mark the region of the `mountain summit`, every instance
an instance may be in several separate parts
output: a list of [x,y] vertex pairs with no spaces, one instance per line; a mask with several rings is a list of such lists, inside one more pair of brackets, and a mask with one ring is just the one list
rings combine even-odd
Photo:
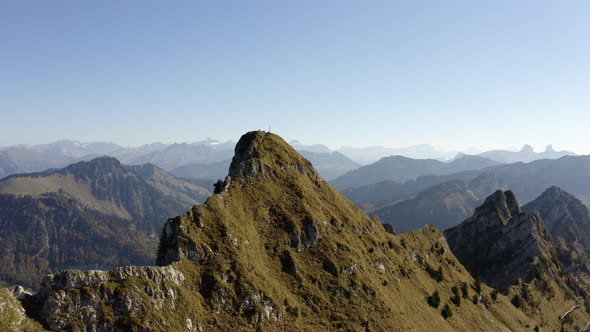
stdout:
[[539,212],[523,212],[513,192],[498,190],[486,199],[484,203],[476,209],[472,216],[459,225],[445,231],[445,235],[453,252],[466,268],[475,276],[479,277],[482,281],[499,288],[505,290],[519,278],[529,281],[529,260],[533,257],[541,256],[549,260],[552,246]]
[[[82,326],[89,330],[181,330],[185,331],[274,330],[402,330],[473,331],[522,330],[531,321],[502,295],[492,302],[485,302],[494,309],[489,311],[478,299],[453,306],[453,318],[447,301],[463,282],[466,294],[475,295],[474,280],[449,250],[442,233],[430,226],[417,231],[396,236],[387,232],[378,220],[370,218],[321,178],[311,164],[277,135],[259,131],[246,133],[238,142],[228,175],[204,204],[195,206],[187,212],[166,222],[161,232],[156,266],[118,268],[111,271],[68,271],[46,278],[39,293],[26,301],[28,312],[53,330],[71,330]],[[440,305],[428,304],[427,297],[436,292],[442,298]],[[492,292],[483,285],[482,292]]]
[[[539,211],[543,219],[548,230],[557,246],[562,249],[560,257],[563,263],[569,266],[572,262],[577,260],[581,263],[585,264],[585,259],[579,259],[586,256],[590,251],[590,214],[588,208],[577,198],[573,195],[555,186],[548,189],[536,199],[522,208],[527,211]],[[568,253],[567,257],[564,253]]]
[[241,137],[235,148],[235,154],[232,160],[229,171],[229,176],[234,177],[250,177],[259,175],[273,177],[275,178],[284,175],[290,175],[289,170],[296,170],[300,173],[309,177],[315,182],[320,181],[320,177],[311,164],[278,136],[259,131],[250,132]]
[[[584,233],[588,231],[588,211],[579,200],[555,187],[547,189],[538,199],[521,209],[512,191],[498,191],[486,199],[483,205],[477,208],[473,216],[457,226],[444,232],[451,250],[473,276],[498,289],[511,298],[511,303],[531,315],[536,315],[543,321],[542,330],[565,330],[564,325],[577,319],[580,323],[573,323],[572,329],[583,331],[588,319],[588,312],[580,310],[573,313],[583,303],[589,306],[587,290],[588,284]],[[557,314],[558,321],[550,322],[546,319]],[[547,219],[547,229],[541,216]]]

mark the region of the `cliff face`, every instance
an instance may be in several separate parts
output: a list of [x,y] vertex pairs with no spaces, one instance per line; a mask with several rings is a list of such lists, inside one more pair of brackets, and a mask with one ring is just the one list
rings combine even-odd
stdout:
[[[51,275],[45,278],[39,291],[34,299],[29,298],[25,301],[34,315],[45,318],[42,323],[52,331],[76,330],[124,330],[134,326],[129,316],[135,313],[144,311],[148,306],[152,311],[152,315],[156,315],[158,310],[164,309],[175,310],[181,291],[180,285],[185,281],[185,275],[175,267],[167,267],[126,267],[116,268],[108,272],[102,271],[66,271],[55,276]],[[166,330],[167,326],[155,317],[145,317],[142,323],[154,330]],[[112,323],[103,322],[111,315],[118,315],[117,320]],[[118,289],[118,285],[124,281],[126,285],[125,291]]]
[[552,247],[547,231],[538,212],[523,212],[520,208],[519,204],[512,192],[499,190],[485,200],[482,206],[476,209],[473,216],[457,226],[445,231],[445,235],[454,254],[473,275],[479,277],[482,281],[505,290],[519,278],[529,280],[529,265],[534,257],[541,256],[550,258]]
[[587,207],[576,197],[557,187],[551,187],[536,199],[522,208],[527,211],[539,211],[555,243],[563,254],[559,255],[563,263],[569,266],[576,261],[585,264],[585,258],[590,252],[590,214]]
[[152,263],[157,244],[156,240],[130,220],[107,215],[87,207],[75,198],[55,193],[33,196],[0,195],[0,280],[23,285],[37,289],[44,275],[68,268],[82,268],[105,269],[120,265],[139,264],[144,265]]
[[[442,233],[430,226],[398,236],[387,233],[379,221],[370,218],[327,184],[309,163],[279,137],[265,132],[251,132],[244,135],[237,144],[228,176],[219,190],[202,205],[197,205],[182,215],[168,220],[162,229],[157,258],[158,267],[133,267],[103,272],[68,271],[47,278],[38,294],[24,301],[29,312],[52,330],[154,330],[220,331],[239,330],[326,330],[471,331],[524,330],[532,321],[500,294],[496,300],[489,299],[490,289],[484,285],[481,295],[476,295],[471,276],[452,254]],[[470,300],[453,306],[454,316],[446,319],[441,314],[442,307],[463,282],[470,299],[475,294],[476,305]],[[436,289],[442,302],[437,308],[429,306],[427,299]]]

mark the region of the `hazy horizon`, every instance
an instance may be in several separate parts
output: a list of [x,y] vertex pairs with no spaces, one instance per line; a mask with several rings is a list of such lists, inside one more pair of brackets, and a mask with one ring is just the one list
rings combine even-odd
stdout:
[[420,3],[377,1],[369,4],[350,1],[279,3],[263,1],[226,5],[215,3],[180,1],[172,5],[151,1],[85,3],[61,0],[48,3],[0,2],[0,40],[4,48],[0,60],[0,146],[46,143],[66,138],[87,142],[112,141],[127,147],[154,142],[193,142],[207,137],[236,141],[245,131],[270,128],[288,140],[297,139],[306,144],[361,147],[370,146],[404,147],[425,144],[452,151],[503,149],[531,144],[538,152],[551,143],[557,150],[570,150],[582,154],[590,153],[589,111],[590,45],[585,41],[590,33],[590,3],[580,1],[557,3],[550,1],[498,1],[488,4],[463,1]]
[[[429,143],[424,143],[405,146],[388,146],[384,144],[374,145],[358,145],[354,146],[344,145],[333,145],[322,142],[309,142],[296,138],[287,138],[283,137],[289,144],[298,143],[305,146],[322,145],[327,147],[334,152],[344,148],[362,149],[367,148],[402,149],[413,148],[423,146],[431,146],[435,151],[444,152],[457,152],[477,154],[483,152],[495,150],[514,151],[520,151],[526,145],[532,146],[533,150],[538,153],[545,151],[548,146],[534,146],[530,144],[524,144],[521,146],[498,147],[494,148],[484,149],[474,146],[466,149],[458,150],[449,149]],[[104,143],[110,143],[118,145],[124,148],[134,148],[152,144],[163,144],[167,145],[180,144],[189,144],[203,142],[207,140],[212,140],[221,143],[225,143],[230,142],[235,143],[239,140],[239,136],[225,140],[219,139],[215,137],[206,137],[201,139],[197,139],[189,141],[178,141],[174,142],[166,141],[155,141],[137,145],[126,145],[110,140],[85,141],[69,138],[63,138],[53,141],[30,143],[22,143],[10,145],[4,145],[0,144],[0,148],[6,148],[22,146],[33,146],[57,143],[63,141],[67,141],[76,142],[81,144]],[[580,155],[584,155],[584,153],[566,148],[557,147],[549,143],[555,151],[568,151],[576,153]],[[280,136],[280,133],[274,133],[276,134]]]

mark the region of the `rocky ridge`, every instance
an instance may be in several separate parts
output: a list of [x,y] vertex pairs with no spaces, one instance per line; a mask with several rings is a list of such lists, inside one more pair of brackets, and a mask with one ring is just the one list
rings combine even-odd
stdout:
[[551,187],[533,201],[527,204],[522,208],[526,211],[538,211],[542,217],[553,241],[560,250],[559,255],[560,260],[568,267],[575,263],[581,265],[586,265],[586,258],[590,252],[590,213],[587,207],[577,198],[573,195],[557,187]]
[[553,245],[538,212],[523,212],[514,194],[510,191],[498,190],[484,201],[483,205],[477,208],[472,216],[459,225],[449,229],[444,233],[453,252],[466,268],[475,276],[479,277],[482,281],[499,288],[505,290],[518,279],[529,280],[529,264],[533,257],[541,256],[551,258]]

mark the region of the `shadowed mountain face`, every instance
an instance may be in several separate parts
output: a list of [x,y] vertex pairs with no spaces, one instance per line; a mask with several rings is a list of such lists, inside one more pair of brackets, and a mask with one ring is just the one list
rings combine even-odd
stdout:
[[585,264],[586,258],[590,252],[590,214],[587,207],[578,199],[574,196],[564,191],[557,187],[551,187],[536,199],[522,207],[526,211],[538,211],[541,215],[549,232],[557,246],[564,251],[570,252],[567,256],[560,255],[560,258],[566,266],[570,266],[573,262],[577,261],[581,264]]
[[374,212],[382,222],[392,225],[396,231],[401,232],[418,229],[427,224],[433,224],[439,229],[444,230],[458,224],[473,214],[474,209],[483,203],[484,199],[495,191],[504,187],[497,179],[495,175],[488,173],[480,176],[468,182],[457,180],[437,185],[418,194],[414,197],[391,204]]
[[444,232],[446,238],[452,251],[462,263],[472,274],[488,284],[505,290],[519,278],[528,281],[532,280],[529,271],[533,257],[543,257],[544,261],[551,262],[553,245],[538,212],[523,212],[512,192],[499,190],[485,200],[483,204],[475,210],[473,216],[456,226]]
[[195,204],[195,202],[202,202],[210,195],[210,191],[204,188],[211,188],[212,186],[203,187],[203,183],[196,181],[192,181],[189,179],[180,179],[175,177],[171,174],[152,164],[146,164],[142,165],[123,166],[128,170],[135,173],[153,187],[176,202],[176,204],[181,204],[185,206],[190,206]]
[[[240,139],[223,186],[202,205],[197,205],[181,216],[168,220],[162,229],[157,259],[158,267],[125,267],[106,272],[67,271],[47,278],[38,294],[25,301],[30,314],[54,330],[67,330],[76,327],[114,329],[187,330],[191,331],[224,330],[369,330],[472,331],[523,330],[532,321],[501,295],[490,304],[494,310],[468,300],[452,310],[458,314],[445,321],[439,309],[429,307],[426,297],[437,290],[444,303],[453,295],[452,287],[462,284],[471,285],[475,282],[450,252],[441,233],[432,227],[398,236],[387,233],[379,222],[370,218],[325,182],[311,164],[276,135],[263,132],[249,132]],[[555,317],[548,319],[548,325],[556,326]],[[492,290],[483,285],[486,294]]]
[[101,157],[88,162],[81,162],[62,169],[29,174],[14,175],[0,181],[0,249],[3,263],[0,267],[0,279],[37,288],[43,274],[76,267],[105,269],[120,265],[150,263],[153,259],[161,226],[169,216],[178,214],[199,201],[203,201],[208,195],[208,191],[189,182],[177,179],[153,165],[133,166],[122,166],[117,159],[106,157]]
[[29,287],[38,288],[44,275],[72,268],[97,269],[107,269],[117,266],[133,264],[143,265],[150,264],[153,259],[157,239],[149,228],[139,222],[110,215],[89,208],[73,197],[56,193],[47,193],[34,196],[20,196],[0,194],[0,250],[1,256],[0,279],[13,284],[19,284]]
[[330,182],[338,189],[356,188],[377,183],[383,181],[387,181],[404,182],[410,180],[414,180],[420,176],[429,175],[443,175],[470,170],[479,170],[499,163],[485,158],[466,155],[462,157],[446,163],[431,159],[413,159],[400,156],[393,156],[384,158],[374,163],[349,172]]

